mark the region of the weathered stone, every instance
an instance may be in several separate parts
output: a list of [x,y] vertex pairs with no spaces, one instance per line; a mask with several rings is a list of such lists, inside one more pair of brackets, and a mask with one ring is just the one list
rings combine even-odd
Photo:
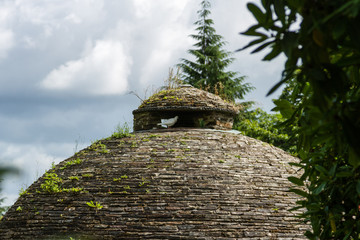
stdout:
[[[63,180],[59,187],[68,189],[76,187],[84,190],[77,192],[45,193],[40,186],[47,180],[43,176],[27,189],[27,194],[20,197],[0,222],[0,239],[51,239],[71,236],[92,239],[137,239],[141,238],[164,239],[305,239],[302,235],[306,226],[300,224],[289,210],[299,198],[288,191],[290,184],[284,176],[289,176],[296,170],[287,163],[297,159],[276,148],[251,138],[230,132],[202,129],[189,129],[175,128],[171,129],[135,133],[131,138],[101,140],[108,152],[101,153],[87,148],[56,166],[51,172],[55,173]],[[65,164],[78,158],[83,160],[79,165],[69,165]],[[86,204],[90,202],[101,204],[102,208],[91,207]],[[78,176],[80,180],[70,180],[69,176]],[[19,206],[23,211],[16,211]],[[135,141],[137,146],[132,146]]]
[[231,129],[233,124],[233,119],[240,109],[232,104],[223,100],[218,96],[202,90],[187,85],[172,89],[164,90],[155,94],[143,102],[143,103],[138,109],[133,111],[134,117],[134,131],[147,130],[160,127],[156,124],[161,123],[161,119],[165,119],[180,116],[174,127],[187,127],[223,129]]

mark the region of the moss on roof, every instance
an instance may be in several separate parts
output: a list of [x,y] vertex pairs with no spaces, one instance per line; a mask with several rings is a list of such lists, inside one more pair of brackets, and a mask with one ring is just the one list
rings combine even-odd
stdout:
[[0,239],[49,239],[74,237],[84,239],[138,239],[142,238],[165,239],[304,239],[303,235],[303,227],[289,210],[294,204],[298,197],[288,191],[290,184],[286,177],[295,174],[295,170],[287,162],[298,160],[278,148],[257,140],[230,132],[206,130],[173,129],[143,132],[122,138],[108,138],[95,143],[52,168],[26,190],[6,214],[0,224]]
[[156,93],[142,103],[136,111],[157,110],[174,109],[203,110],[217,110],[231,112],[235,114],[239,112],[239,107],[231,103],[224,100],[219,96],[193,87],[189,85],[179,87],[160,91]]

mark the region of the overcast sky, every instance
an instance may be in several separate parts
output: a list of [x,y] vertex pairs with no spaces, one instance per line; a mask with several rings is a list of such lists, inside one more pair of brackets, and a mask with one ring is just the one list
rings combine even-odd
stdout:
[[[189,58],[187,51],[194,42],[188,35],[195,33],[193,24],[197,19],[200,0],[37,0],[0,0],[0,161],[1,165],[12,164],[21,169],[21,174],[15,178],[7,176],[2,185],[3,189],[2,196],[7,198],[5,204],[10,205],[15,201],[21,188],[27,188],[50,167],[52,162],[58,163],[94,141],[110,135],[117,124],[127,122],[132,124],[132,111],[139,106],[141,100],[127,92],[134,91],[142,97],[151,95],[152,90],[162,86],[168,75],[169,68],[179,63],[179,58]],[[280,58],[270,62],[260,61],[264,54],[250,55],[248,51],[233,54],[237,60],[231,65],[231,70],[240,72],[256,89],[244,99],[258,102],[258,106],[268,111],[273,107],[271,100],[275,95],[265,98],[267,91],[279,80],[284,60]],[[216,30],[228,43],[225,50],[234,51],[244,45],[251,39],[238,34],[255,22],[246,8],[246,0],[212,0],[211,17],[214,21]]]

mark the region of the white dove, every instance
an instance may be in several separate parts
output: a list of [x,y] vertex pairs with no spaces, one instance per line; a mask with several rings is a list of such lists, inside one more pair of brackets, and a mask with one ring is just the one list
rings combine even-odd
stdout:
[[178,116],[173,117],[175,118],[165,119],[161,119],[161,123],[156,124],[158,125],[165,126],[168,128],[174,125],[175,125],[176,121],[177,123],[178,117]]

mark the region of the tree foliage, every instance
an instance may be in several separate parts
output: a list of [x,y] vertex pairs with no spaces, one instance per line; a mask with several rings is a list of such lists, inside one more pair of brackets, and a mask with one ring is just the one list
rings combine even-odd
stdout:
[[295,131],[293,126],[282,126],[285,120],[280,113],[270,114],[259,108],[254,109],[248,108],[242,111],[237,117],[234,121],[234,124],[233,128],[241,132],[245,135],[250,137],[255,138],[273,145],[293,154],[296,154],[296,145],[297,135],[291,135]]
[[3,214],[7,211],[9,207],[5,206],[2,206],[2,202],[3,203],[5,199],[1,196],[1,189],[2,191],[1,185],[3,178],[4,175],[10,173],[17,173],[17,170],[13,168],[5,167],[0,167],[0,221],[1,219]]
[[193,61],[185,59],[181,59],[182,63],[177,65],[181,68],[183,73],[182,77],[186,83],[193,85],[194,87],[201,88],[213,93],[217,93],[224,98],[234,101],[236,99],[243,99],[245,94],[253,88],[247,83],[243,83],[245,77],[239,76],[237,72],[230,71],[226,71],[226,69],[235,59],[230,57],[232,53],[222,49],[225,44],[222,36],[217,34],[215,28],[213,27],[214,21],[209,18],[211,6],[209,0],[203,0],[201,3],[201,8],[198,12],[199,19],[194,23],[197,27],[195,31],[199,32],[190,36],[197,41],[194,45],[195,48],[187,51],[196,59]]
[[[0,195],[0,221],[2,216],[2,215],[6,212],[7,208],[8,207],[2,206],[2,204],[5,199]],[[1,185],[0,187],[0,193],[1,191]]]
[[4,172],[2,168],[0,168],[0,219],[4,213],[7,209],[6,207],[2,206],[2,204],[4,200],[4,198],[2,198],[1,193],[2,188],[1,187],[2,177],[4,174]]
[[359,210],[360,202],[360,149],[359,145],[360,129],[360,71],[360,27],[360,2],[356,0],[333,0],[329,1],[297,0],[262,0],[262,7],[249,3],[247,7],[257,20],[256,24],[252,26],[242,34],[257,38],[243,48],[256,46],[252,53],[261,51],[270,47],[271,51],[265,56],[263,60],[271,60],[283,52],[287,58],[281,80],[270,90],[269,94],[286,82],[293,81],[293,90],[275,102],[277,106],[275,110],[279,110],[287,120],[287,124],[299,126],[299,138],[298,151],[302,162],[295,164],[305,171],[299,180],[294,177],[289,179],[295,184],[306,187],[306,191],[299,189],[290,190],[301,195],[305,199],[297,204],[306,210],[302,217],[311,224],[313,230],[305,232],[308,239],[360,239],[360,214]]

